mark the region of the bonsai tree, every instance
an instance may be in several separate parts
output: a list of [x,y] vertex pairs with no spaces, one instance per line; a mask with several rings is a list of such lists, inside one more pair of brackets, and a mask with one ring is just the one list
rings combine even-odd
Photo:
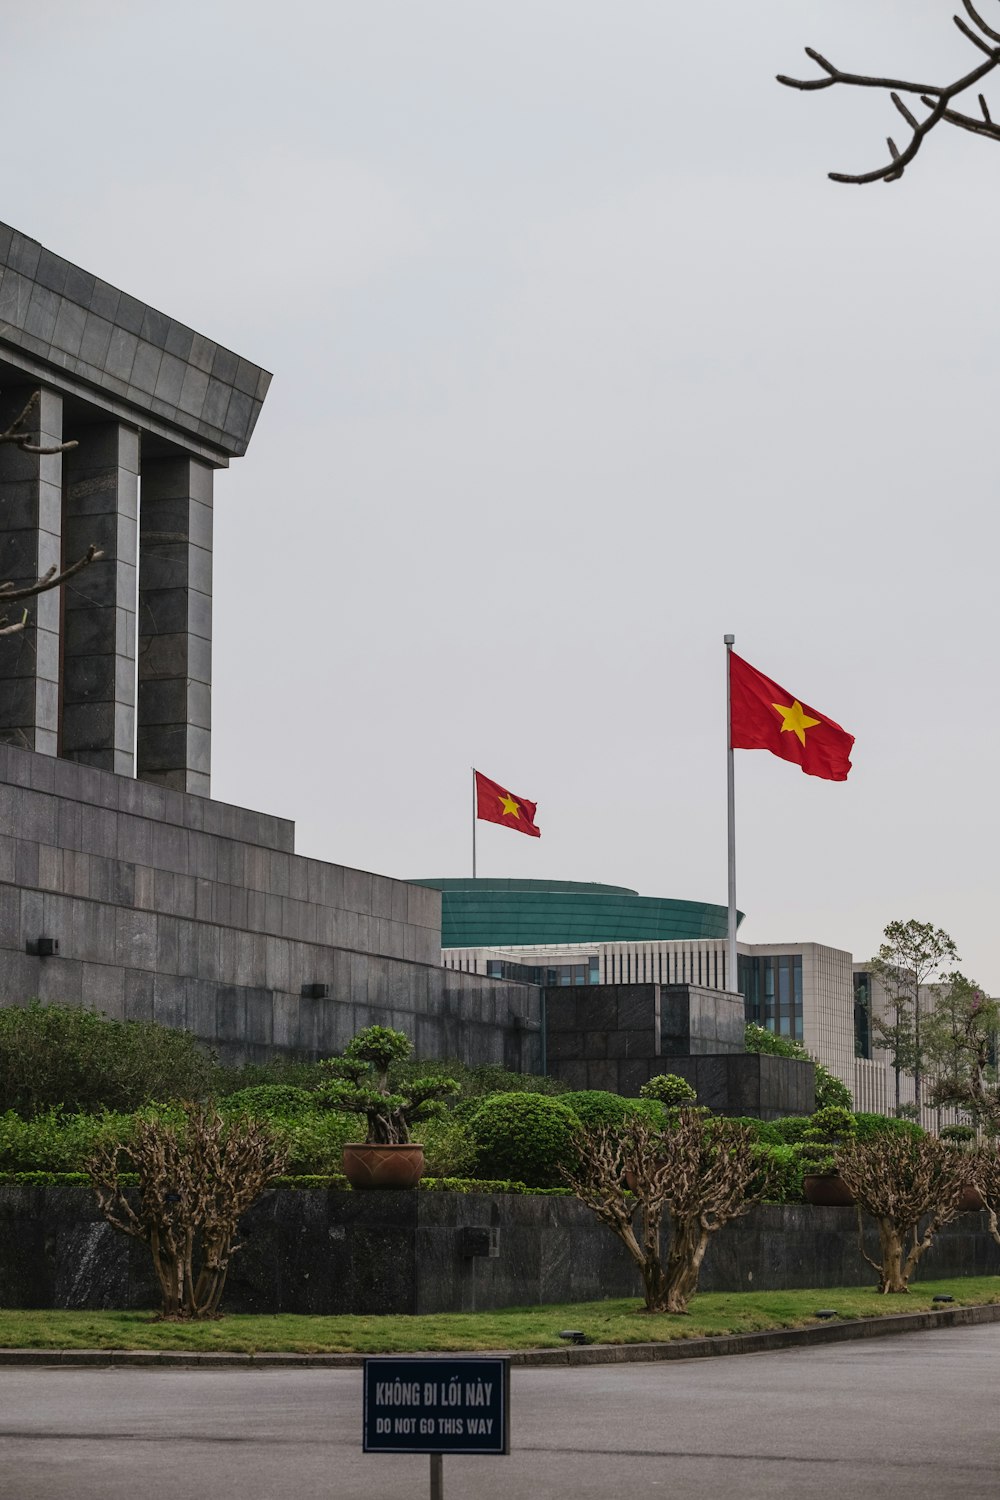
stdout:
[[797,1150],[804,1175],[837,1176],[836,1150],[842,1144],[856,1135],[856,1122],[852,1111],[832,1104],[815,1112],[803,1134]]
[[[667,1129],[656,1130],[638,1116],[617,1127],[580,1132],[576,1164],[563,1168],[563,1177],[580,1200],[621,1239],[642,1275],[646,1312],[684,1313],[697,1288],[701,1265],[712,1234],[748,1209],[765,1192],[768,1182],[751,1130],[727,1120],[706,1118],[691,1110],[681,1110]],[[660,1246],[665,1211],[670,1210],[670,1238],[665,1264]],[[624,1181],[627,1172],[633,1189],[629,1191]]]
[[[906,1293],[911,1275],[939,1229],[960,1215],[964,1190],[972,1185],[974,1173],[972,1158],[929,1136],[885,1135],[864,1142],[848,1141],[839,1148],[835,1157],[841,1176],[857,1203],[862,1255],[879,1274],[879,1290],[883,1293]],[[879,1235],[880,1259],[876,1262],[864,1249],[861,1221],[862,1210],[875,1219]]]
[[412,1050],[411,1040],[403,1032],[380,1026],[371,1026],[359,1032],[346,1047],[341,1058],[325,1060],[323,1066],[333,1078],[316,1093],[321,1106],[364,1116],[366,1120],[366,1144],[395,1145],[409,1143],[411,1127],[418,1122],[440,1115],[444,1110],[443,1100],[459,1092],[460,1085],[451,1077],[423,1077],[401,1080],[392,1078],[392,1065],[404,1062]]
[[[148,1244],[161,1293],[161,1317],[165,1320],[217,1318],[230,1258],[240,1246],[234,1242],[239,1219],[285,1166],[285,1155],[262,1127],[246,1117],[226,1124],[216,1112],[187,1104],[180,1126],[160,1119],[139,1120],[129,1144],[107,1141],[93,1155],[86,1166],[103,1215],[115,1228]],[[138,1174],[138,1195],[123,1183],[120,1168],[123,1159],[126,1170]]]
[[675,1074],[660,1074],[651,1078],[640,1087],[639,1093],[642,1098],[656,1100],[669,1109],[681,1108],[695,1104],[697,1099],[696,1090],[682,1077]]

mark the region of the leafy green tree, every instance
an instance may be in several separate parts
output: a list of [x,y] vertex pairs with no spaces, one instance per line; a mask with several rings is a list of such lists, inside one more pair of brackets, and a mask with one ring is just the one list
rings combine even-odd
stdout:
[[957,947],[949,934],[932,924],[911,920],[892,920],[884,930],[884,940],[876,956],[870,961],[869,970],[885,992],[887,1011],[883,1016],[871,1011],[870,1022],[875,1044],[889,1053],[894,1068],[896,1113],[901,1109],[901,1076],[906,1073],[914,1078],[914,1100],[918,1119],[923,1102],[923,1081],[926,1065],[926,1042],[921,1011],[921,991],[935,981],[950,963],[958,961]]
[[967,1111],[993,1134],[1000,1133],[1000,1081],[997,1064],[1000,1047],[1000,1004],[986,995],[983,989],[956,971],[940,986],[934,1008],[926,1023],[929,1050],[938,1068],[932,1096],[935,1104],[953,1106]]

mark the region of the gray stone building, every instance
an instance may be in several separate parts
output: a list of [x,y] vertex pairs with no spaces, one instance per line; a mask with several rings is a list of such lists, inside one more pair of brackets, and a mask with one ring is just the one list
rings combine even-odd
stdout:
[[536,987],[445,971],[440,964],[440,893],[295,855],[293,824],[210,800],[213,473],[245,453],[272,377],[258,366],[0,224],[0,432],[37,396],[26,424],[41,454],[0,442],[0,577],[20,588],[98,548],[103,555],[62,587],[32,599],[24,631],[0,638],[0,1005],[23,1004],[33,996],[186,1027],[233,1060],[289,1051],[314,1055],[335,1051],[361,1026],[377,1020],[409,1031],[420,1053],[535,1068],[539,1063],[540,994]]

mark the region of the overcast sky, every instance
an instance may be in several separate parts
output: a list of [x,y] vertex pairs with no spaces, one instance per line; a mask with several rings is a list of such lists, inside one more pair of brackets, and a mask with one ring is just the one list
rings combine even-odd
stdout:
[[684,6],[651,0],[286,0],[279,6],[254,0],[39,0],[4,17],[5,196],[1,217],[67,257],[275,372],[250,452],[217,479],[213,789],[217,797],[295,818],[300,852],[401,877],[470,874],[470,765],[538,803],[539,841],[480,824],[479,874],[615,882],[655,895],[726,902],[724,631],[750,662],[858,736],[849,781],[823,783],[764,753],[737,754],[738,892],[747,941],[817,940],[870,955],[887,920],[915,916],[951,931],[968,972],[996,991],[998,701],[996,659],[999,146],[941,127],[900,184],[853,188],[829,183],[825,172],[880,166],[899,120],[884,97],[836,90],[805,96],[778,87],[775,72],[809,72],[801,47],[810,43],[843,67],[949,80],[976,60],[951,23],[952,0],[800,0]]

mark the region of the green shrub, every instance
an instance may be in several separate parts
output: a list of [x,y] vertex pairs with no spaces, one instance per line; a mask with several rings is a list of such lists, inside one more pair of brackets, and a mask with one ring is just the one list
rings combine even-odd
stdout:
[[[751,1132],[757,1142],[770,1145],[779,1145],[784,1143],[784,1138],[779,1129],[779,1122],[766,1122],[756,1117],[729,1117],[732,1124],[743,1126]],[[804,1117],[803,1126],[808,1122]]]
[[275,1188],[351,1190],[351,1185],[346,1177],[338,1173],[310,1174],[282,1175],[272,1179],[270,1186]]
[[970,1125],[957,1123],[944,1126],[939,1133],[941,1140],[961,1146],[969,1145],[976,1140],[976,1129]]
[[695,1104],[697,1099],[696,1091],[685,1079],[675,1074],[661,1074],[651,1078],[640,1087],[640,1096],[645,1099],[652,1099],[661,1103],[668,1109],[681,1108]]
[[477,1151],[476,1144],[466,1122],[452,1114],[427,1120],[415,1126],[415,1139],[424,1146],[425,1172],[432,1178],[464,1178],[472,1175],[476,1167]]
[[778,1203],[801,1202],[803,1194],[802,1186],[803,1168],[799,1149],[792,1145],[760,1142],[756,1149],[769,1170],[769,1179],[764,1201]]
[[611,1125],[619,1125],[634,1112],[635,1101],[630,1101],[615,1093],[598,1090],[568,1091],[559,1096],[559,1102],[571,1109],[583,1126],[588,1129]]
[[220,1103],[221,1112],[225,1114],[245,1113],[254,1118],[267,1117],[278,1117],[286,1119],[299,1119],[315,1112],[318,1106],[315,1094],[308,1090],[288,1084],[273,1084],[252,1086],[228,1095]]
[[153,1099],[202,1099],[208,1094],[214,1069],[213,1059],[188,1032],[173,1030],[153,1022],[121,1022],[86,1009],[33,1003],[27,1006],[0,1009],[0,1111],[13,1110],[27,1119],[57,1107],[71,1114],[110,1110],[127,1113]]
[[[81,1172],[52,1172],[32,1171],[30,1172],[0,1172],[0,1184],[22,1186],[85,1187],[91,1190],[92,1184],[89,1173]],[[137,1173],[119,1172],[118,1179],[123,1186],[137,1186],[139,1181]]]
[[867,1142],[879,1136],[889,1135],[914,1139],[922,1139],[927,1133],[917,1122],[874,1113],[859,1112],[854,1114],[856,1138],[862,1142]]
[[537,1093],[548,1096],[561,1095],[568,1091],[568,1085],[562,1080],[548,1076],[513,1072],[497,1064],[485,1064],[462,1070],[466,1076],[462,1078],[460,1074],[454,1074],[462,1084],[462,1094],[481,1099],[497,1093],[511,1092],[526,1093]]
[[124,1145],[130,1137],[133,1123],[130,1115],[102,1114],[61,1114],[55,1108],[27,1120],[11,1110],[0,1116],[0,1172],[82,1173],[93,1151],[106,1142],[117,1141]]
[[533,1187],[554,1187],[563,1185],[559,1168],[572,1160],[576,1133],[580,1123],[574,1112],[558,1099],[535,1093],[519,1092],[495,1094],[484,1100],[468,1122],[477,1150],[477,1172],[484,1177],[520,1180]]
[[238,1067],[216,1064],[211,1081],[211,1095],[222,1101],[235,1093],[258,1087],[288,1086],[313,1091],[329,1078],[319,1061],[307,1061],[285,1056],[277,1056],[263,1063],[244,1064]]
[[317,1112],[295,1119],[267,1118],[267,1130],[274,1142],[289,1151],[285,1175],[314,1175],[325,1176],[342,1173],[342,1150],[345,1144],[358,1141],[364,1134],[363,1124],[359,1133],[359,1119],[354,1115],[331,1110]]
[[789,1116],[770,1122],[771,1128],[775,1133],[779,1143],[788,1144],[795,1144],[801,1141],[810,1124],[810,1116]]

